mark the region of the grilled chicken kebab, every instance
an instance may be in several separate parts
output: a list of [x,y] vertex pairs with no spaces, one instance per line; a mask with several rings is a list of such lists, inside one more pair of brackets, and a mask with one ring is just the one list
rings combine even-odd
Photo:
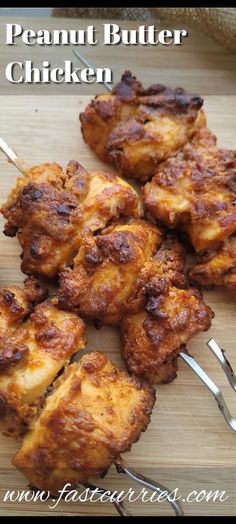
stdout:
[[[26,433],[20,450],[13,460],[13,464],[21,470],[29,480],[33,486],[41,490],[49,490],[52,495],[57,495],[59,490],[68,482],[75,486],[76,482],[84,483],[92,476],[103,475],[122,453],[129,450],[147,428],[155,401],[155,389],[112,364],[107,356],[96,351],[84,356],[79,363],[70,364],[71,356],[85,347],[85,325],[77,314],[60,310],[53,305],[49,299],[38,304],[36,303],[45,298],[45,293],[31,277],[22,289],[15,286],[2,289],[0,293],[0,428],[3,433],[16,438]],[[64,368],[64,373],[57,375]]]
[[[207,128],[201,98],[187,93],[181,88],[171,89],[157,84],[145,90],[130,72],[125,72],[119,84],[113,88],[112,93],[95,97],[81,115],[81,127],[84,139],[101,159],[114,164],[125,177],[135,178],[145,184],[142,190],[144,207],[137,191],[119,176],[105,171],[87,172],[77,161],[70,161],[65,171],[57,163],[48,163],[26,170],[25,176],[18,179],[1,211],[6,220],[4,232],[9,236],[17,235],[22,249],[22,271],[29,276],[23,289],[13,286],[0,290],[0,429],[4,434],[16,437],[25,435],[20,449],[12,463],[23,472],[33,486],[56,495],[65,483],[84,483],[92,476],[104,474],[123,452],[129,450],[147,427],[155,400],[155,391],[151,384],[168,383],[176,377],[178,352],[187,350],[186,344],[192,336],[209,328],[214,314],[204,301],[200,291],[190,285],[189,280],[200,285],[224,285],[230,289],[235,288],[236,234],[235,189],[236,157],[234,152],[218,149],[215,138]],[[105,323],[120,329],[122,357],[130,374],[117,368],[103,353],[95,352],[83,356],[79,363],[71,363],[71,357],[86,346],[84,319],[92,319],[98,327]],[[197,263],[187,275],[184,246],[164,228],[178,229],[187,234],[198,255]],[[36,277],[41,276],[57,279],[58,289],[50,299]]]
[[137,178],[142,182],[146,182],[142,189],[145,208],[158,222],[171,229],[178,228],[187,235],[198,256],[197,262],[190,272],[190,278],[192,282],[206,287],[214,285],[223,286],[236,293],[234,236],[236,229],[236,151],[218,148],[215,137],[206,126],[206,119],[202,108],[203,100],[199,97],[193,96],[178,88],[173,90],[164,86],[154,85],[147,89],[129,72],[125,72],[120,82],[113,88],[112,93],[96,96],[80,115],[82,132],[84,139],[101,159],[116,165],[124,176]]
[[38,274],[53,278],[65,267],[71,265],[74,257],[77,253],[80,245],[81,239],[87,230],[95,232],[103,228],[114,218],[122,216],[142,216],[143,211],[140,199],[133,187],[116,175],[103,171],[87,172],[78,162],[70,161],[65,172],[60,166],[54,163],[46,163],[28,170],[25,177],[20,177],[1,209],[2,214],[7,220],[4,231],[7,236],[13,236],[17,235],[22,248],[22,271],[27,274]]
[[[29,171],[26,179],[19,179],[2,210],[8,220],[5,229],[8,234],[15,233],[17,223],[19,239],[23,248],[23,260],[22,269],[29,273],[59,277],[59,288],[51,303],[65,311],[75,312],[85,319],[92,319],[97,326],[107,324],[120,327],[123,357],[129,369],[152,383],[169,382],[176,376],[177,356],[191,337],[210,326],[212,313],[197,290],[189,287],[186,276],[183,249],[177,241],[165,239],[165,231],[139,216],[143,213],[140,197],[131,186],[115,175],[88,173],[76,162],[70,162],[65,174],[56,164],[45,164]],[[136,342],[138,328],[140,332],[140,339]],[[61,186],[68,188],[66,193]],[[88,183],[90,190],[88,198]]]
[[57,495],[58,491],[68,482],[74,487],[76,482],[84,483],[92,476],[100,476],[104,474],[121,454],[130,449],[133,443],[138,441],[142,432],[146,430],[155,400],[155,390],[150,386],[142,382],[136,377],[129,375],[110,362],[107,356],[97,351],[83,356],[79,364],[71,364],[55,383],[53,391],[46,399],[45,405],[32,430],[25,436],[20,450],[13,459],[13,463],[30,481],[32,485],[42,490],[49,490],[52,495]]

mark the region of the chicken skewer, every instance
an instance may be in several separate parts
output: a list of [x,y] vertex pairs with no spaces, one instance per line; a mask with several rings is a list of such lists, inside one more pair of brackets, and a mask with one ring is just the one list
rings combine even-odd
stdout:
[[[205,384],[213,395],[221,412],[224,417],[230,428],[236,431],[236,427],[235,422],[230,413],[227,407],[227,405],[218,387],[213,383],[209,377],[207,381],[207,375],[192,357],[187,358],[186,354],[181,351],[178,351],[178,355],[185,363],[189,365],[194,372]],[[206,379],[203,381],[203,377]]]
[[[236,419],[233,419],[221,391],[199,365],[194,358],[180,351],[178,355],[192,370],[205,385],[215,398],[220,411],[225,419],[230,428],[236,431]],[[196,141],[200,143],[200,147],[205,148],[206,146],[206,160],[209,156],[209,166],[211,159],[211,150],[208,156],[207,153],[207,146],[209,141],[212,148],[212,159],[215,157],[217,162],[222,163],[223,169],[225,165],[227,170],[227,161],[230,168],[233,168],[233,161],[235,166],[235,155],[230,152],[224,152],[217,154],[216,149],[214,149],[215,143],[214,137],[205,127],[206,122],[202,113],[199,123],[199,129],[195,128],[196,137]],[[231,386],[235,391],[236,377],[225,354],[214,339],[212,339],[208,342],[208,346],[221,364],[223,370]],[[199,270],[200,280],[203,273],[203,280],[207,271],[207,263],[206,265],[206,271],[204,265],[200,266],[201,272]],[[234,286],[234,274],[232,274],[232,279],[230,274],[229,277],[229,286]],[[197,268],[194,274],[194,267],[192,273],[196,282],[198,282],[198,270]],[[233,232],[229,229],[232,225],[234,216],[234,211],[232,211],[232,219],[228,227],[229,233]],[[80,54],[76,56],[83,62],[83,58]],[[174,163],[175,159],[170,159],[170,163]],[[105,86],[110,93],[110,86]],[[221,206],[224,214],[225,206]],[[229,184],[229,193],[231,189],[230,182]],[[233,170],[232,172],[230,177],[233,178]],[[216,226],[215,231],[217,236],[217,228]],[[220,273],[216,271],[216,276]],[[188,150],[188,144],[185,149]],[[224,233],[226,235],[226,228]],[[228,267],[230,268],[229,262]]]
[[[114,463],[117,468],[118,472],[126,474],[131,479],[158,493],[166,491],[165,487],[138,473],[123,462],[120,458],[120,453],[127,451],[135,441],[139,439],[141,432],[145,431],[150,419],[150,415],[155,399],[155,393],[153,388],[115,367],[103,353],[93,352],[81,358],[79,366],[75,363],[70,365],[62,376],[55,382],[53,392],[47,398],[44,408],[36,421],[33,429],[25,436],[20,450],[13,459],[13,463],[30,481],[31,485],[47,491],[56,496],[65,484],[65,478],[72,487],[79,484],[91,487],[88,483],[89,477],[101,475]],[[182,515],[181,506],[172,499],[171,493],[167,488],[167,501],[171,503],[176,515]]]
[[[134,470],[129,468],[126,464],[122,463],[122,469],[119,461],[119,468],[117,465],[117,470],[131,476],[129,477],[146,486],[153,491],[161,493],[164,491],[168,494],[167,499],[170,503],[175,511],[176,515],[183,515],[182,509],[179,503],[171,499],[171,494],[167,488],[157,483],[152,481],[144,476],[139,474]],[[114,504],[116,508],[120,515],[126,516],[131,515],[122,503],[118,501],[117,503],[115,500]],[[88,483],[84,486],[90,486],[91,490],[94,487]],[[9,427],[5,430],[8,435]],[[18,162],[16,162],[16,166],[18,167]],[[11,428],[9,433],[12,434]],[[101,493],[104,491],[100,489]],[[8,152],[8,149],[5,150]],[[13,158],[13,155],[10,156]],[[20,429],[22,430],[22,426]],[[9,419],[8,422],[9,425]]]
[[[95,352],[83,357],[79,366],[69,363],[70,357],[85,347],[84,323],[76,314],[60,310],[53,305],[49,299],[45,300],[45,290],[31,277],[26,280],[24,289],[13,286],[0,290],[0,415],[1,429],[4,434],[16,438],[25,434],[23,442],[33,444],[25,466],[20,451],[14,462],[36,486],[43,489],[43,483],[55,491],[67,481],[80,479],[82,483],[87,482],[90,476],[100,474],[112,464],[120,453],[129,449],[147,427],[155,400],[155,390],[148,385],[120,370],[111,363],[106,356]],[[152,491],[164,490],[169,493],[168,500],[177,514],[182,514],[180,506],[171,500],[169,490],[150,480]],[[114,504],[121,515],[129,515],[124,505],[115,500]],[[64,374],[56,378],[61,368],[65,368]],[[133,472],[133,479],[141,477],[138,473]],[[126,473],[131,475],[131,470],[125,465]],[[32,470],[30,463],[31,459],[34,465]]]
[[27,274],[39,274],[51,278],[57,277],[58,272],[71,265],[74,258],[78,251],[82,238],[88,230],[94,233],[103,228],[113,219],[120,217],[141,217],[143,213],[141,201],[135,189],[129,184],[116,175],[103,171],[87,172],[77,161],[70,161],[65,172],[57,163],[46,163],[28,170],[24,177],[18,178],[16,185],[1,208],[1,212],[7,220],[4,231],[7,236],[17,236],[23,249],[21,270]]
[[[227,367],[228,372],[229,371],[229,367]],[[224,365],[225,363],[227,361],[224,361]],[[182,357],[181,353],[180,354]],[[186,356],[185,353],[184,355]],[[220,348],[219,347],[219,349],[220,349]],[[231,376],[232,378],[232,375]]]
[[[191,357],[187,357],[185,353],[179,351],[178,356],[189,365],[194,372],[205,384],[214,396],[218,406],[221,412],[231,429],[236,431],[236,427],[235,422],[230,413],[227,407],[227,405],[219,389],[211,380],[200,367],[195,360]],[[203,381],[203,377],[206,379]],[[17,167],[18,162],[15,166]]]
[[[142,85],[131,73],[126,71],[121,80],[108,94],[97,95],[85,109],[81,116],[81,131],[85,140],[100,158],[115,165],[124,176],[135,177],[145,183],[142,189],[145,207],[153,217],[170,228],[177,227],[187,235],[198,256],[198,260],[190,272],[190,280],[203,286],[223,286],[235,294],[236,290],[235,270],[236,266],[235,244],[236,222],[235,199],[236,151],[218,148],[215,137],[206,126],[206,120],[201,107],[203,100],[199,97],[189,95],[179,88],[173,90],[156,84],[145,90]],[[75,55],[82,61],[81,55]]]
[[[227,406],[223,398],[219,398],[220,393],[215,385],[213,386],[209,378],[209,381],[205,380],[205,384],[214,396],[221,411],[227,422],[231,428],[235,430],[234,427],[234,421],[232,424],[232,418],[227,408]],[[205,376],[203,370],[201,370],[200,366],[191,358],[191,360],[187,359],[185,354],[180,351],[178,354],[188,365],[192,364],[192,366],[191,367],[197,376],[202,380],[202,377]],[[209,384],[211,384],[211,387],[209,387]]]

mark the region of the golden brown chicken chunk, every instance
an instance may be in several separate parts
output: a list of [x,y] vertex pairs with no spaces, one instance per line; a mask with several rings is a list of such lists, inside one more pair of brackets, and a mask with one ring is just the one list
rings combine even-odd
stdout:
[[145,287],[146,300],[143,308],[139,312],[124,315],[120,326],[122,355],[129,371],[145,379],[149,382],[157,384],[170,382],[176,377],[177,367],[177,356],[180,351],[185,349],[185,345],[192,336],[209,328],[213,317],[213,313],[210,308],[206,306],[199,291],[195,289],[187,289],[183,249],[176,239],[168,238],[157,252],[153,262],[153,273]]
[[154,177],[143,188],[144,203],[149,212],[156,218],[171,228],[179,226],[187,232],[193,246],[198,253],[208,249],[213,249],[219,246],[225,238],[236,231],[236,202],[235,198],[236,182],[236,152],[217,148],[215,138],[208,129],[203,129],[196,133],[191,143],[186,145],[180,153],[174,158],[170,158],[159,166]]
[[1,290],[0,299],[0,429],[4,434],[17,437],[26,430],[32,418],[41,406],[46,390],[73,354],[85,347],[85,326],[83,322],[76,314],[62,311],[58,309],[47,300],[36,306],[30,316],[26,317],[32,307],[25,291],[15,287]]
[[41,274],[48,277],[55,277],[58,271],[71,264],[74,257],[78,251],[81,240],[86,230],[94,232],[106,226],[111,219],[121,216],[142,216],[143,212],[140,198],[134,189],[126,182],[116,175],[101,171],[87,172],[76,161],[70,161],[65,174],[57,164],[44,164],[29,171],[28,175],[18,181],[16,187],[11,193],[7,202],[2,206],[1,211],[7,221],[4,232],[9,236],[17,235],[23,250],[22,257],[22,271],[27,274]]
[[234,293],[236,292],[236,236],[232,236],[226,239],[222,247],[218,250],[211,250],[198,257],[198,263],[192,267],[189,273],[189,277],[192,282],[205,287],[218,286],[224,287]]
[[161,242],[161,231],[148,221],[134,219],[125,224],[121,222],[104,229],[101,234],[94,237],[90,235],[84,241],[77,256],[74,260],[74,269],[63,272],[60,276],[60,284],[58,297],[61,307],[76,309],[80,315],[112,325],[118,325],[120,318],[124,312],[134,310],[142,298],[143,279],[147,280],[146,270],[147,264]]
[[61,189],[67,178],[61,166],[56,163],[46,162],[40,165],[30,168],[26,168],[24,171],[24,175],[17,178],[15,187],[13,187],[8,196],[6,203],[2,207],[2,211],[6,212],[11,208],[15,210],[15,205],[19,195],[25,186],[26,186],[30,183],[49,183],[56,188]]
[[85,141],[102,160],[112,163],[121,171],[124,176],[135,178],[145,181],[154,174],[158,163],[176,153],[192,136],[198,128],[205,125],[205,116],[201,108],[203,101],[200,97],[188,94],[181,88],[171,89],[161,85],[154,85],[147,89],[143,88],[142,84],[134,77],[130,71],[126,71],[123,75],[120,82],[115,86],[110,94],[98,95],[91,102],[80,116],[82,133]]
[[41,490],[48,490],[55,496],[67,482],[74,486],[76,482],[82,483],[87,481],[89,477],[101,475],[108,470],[120,454],[130,449],[133,443],[139,439],[142,431],[146,430],[155,400],[155,392],[153,388],[141,382],[138,378],[130,376],[112,364],[104,354],[98,352],[94,352],[81,358],[79,367],[75,364],[70,365],[65,374],[58,382],[58,388],[47,398],[45,406],[32,431],[28,433],[24,439],[22,447],[13,460],[13,464],[29,479],[31,484]]
[[24,289],[17,286],[13,286],[5,287],[0,289],[0,338],[6,334],[10,334],[17,327],[27,314],[31,312],[33,306],[47,298],[48,292],[46,288],[38,281],[33,277],[28,277],[24,282]]

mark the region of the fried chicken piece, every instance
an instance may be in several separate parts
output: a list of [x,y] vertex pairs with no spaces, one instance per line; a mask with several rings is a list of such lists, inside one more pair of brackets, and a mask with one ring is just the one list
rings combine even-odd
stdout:
[[208,249],[214,249],[220,246],[223,240],[236,231],[236,209],[235,205],[236,175],[236,151],[220,149],[216,146],[216,140],[209,130],[203,129],[196,133],[191,143],[186,145],[180,153],[174,158],[170,158],[159,166],[154,177],[143,188],[144,203],[148,211],[156,218],[170,228],[179,226],[189,235],[192,245],[198,253]]
[[226,288],[230,291],[234,293],[236,292],[236,237],[232,236],[226,239],[222,247],[218,250],[211,250],[198,257],[198,263],[192,267],[189,273],[189,277],[192,282],[205,287],[217,286],[221,286]]
[[144,182],[154,174],[158,163],[176,153],[192,136],[197,129],[206,124],[204,113],[200,109],[204,101],[200,97],[188,94],[181,88],[171,89],[159,84],[144,89],[141,83],[134,77],[130,71],[126,71],[123,75],[120,82],[115,86],[110,94],[98,95],[91,102],[80,116],[82,133],[84,140],[101,159],[115,165],[123,175],[132,178],[137,178]]
[[27,314],[31,312],[34,303],[34,305],[46,299],[48,292],[36,278],[32,277],[28,277],[24,282],[24,288],[20,288],[17,286],[13,286],[5,287],[0,289],[0,337],[4,336],[5,333],[10,334],[17,327]]
[[61,190],[66,179],[66,175],[61,167],[56,163],[50,163],[46,162],[38,166],[35,166],[29,169],[25,169],[23,176],[17,178],[15,187],[13,187],[8,196],[6,203],[3,204],[1,210],[7,212],[10,208],[14,208],[19,195],[23,189],[25,187],[30,183],[50,183],[54,187]]
[[151,387],[113,365],[103,353],[93,352],[81,359],[79,366],[75,364],[70,365],[65,374],[58,382],[58,388],[47,398],[45,406],[32,431],[25,436],[21,449],[13,459],[13,463],[29,480],[31,484],[41,490],[49,490],[52,495],[57,495],[59,490],[68,482],[74,487],[76,482],[84,483],[92,476],[102,476],[123,452],[130,450],[133,443],[138,441],[142,431],[146,431],[155,399],[155,391]]
[[17,235],[23,250],[22,257],[22,271],[27,274],[41,274],[48,277],[55,277],[65,267],[71,265],[73,258],[77,253],[83,236],[88,229],[94,232],[106,226],[111,219],[121,216],[142,216],[143,212],[140,199],[134,188],[116,175],[100,171],[88,173],[76,161],[70,161],[65,174],[57,164],[44,164],[29,171],[27,177],[19,180],[16,186],[12,191],[8,200],[1,208],[2,213],[7,220],[4,231],[7,236]]
[[75,309],[83,316],[111,325],[118,325],[120,318],[124,312],[134,310],[143,299],[142,294],[143,279],[147,280],[146,266],[159,245],[161,240],[161,233],[159,229],[148,221],[134,219],[125,224],[121,222],[104,229],[101,234],[94,237],[90,235],[84,241],[77,256],[74,260],[74,269],[60,273],[60,285],[58,293],[59,304],[63,307]]
[[124,315],[120,325],[122,356],[129,371],[145,379],[150,383],[158,384],[171,382],[176,377],[177,367],[177,356],[180,351],[185,351],[185,345],[192,336],[209,328],[214,315],[210,308],[206,306],[199,291],[193,288],[188,289],[185,273],[184,254],[183,249],[177,241],[169,237],[162,245],[154,257],[153,274],[145,286],[146,298],[144,306],[139,312]]
[[41,406],[45,395],[45,391],[55,378],[59,372],[67,363],[72,355],[85,347],[85,324],[76,314],[59,310],[47,300],[37,305],[29,317],[22,321],[32,307],[24,290],[13,287],[1,291],[1,320],[0,343],[0,429],[4,434],[16,437],[25,432],[32,419],[37,413]]

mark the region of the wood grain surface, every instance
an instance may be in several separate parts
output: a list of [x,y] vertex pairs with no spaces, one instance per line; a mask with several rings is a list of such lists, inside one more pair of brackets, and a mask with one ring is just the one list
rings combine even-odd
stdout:
[[[225,489],[230,498],[225,502],[182,503],[186,515],[235,515],[236,436],[227,426],[219,412],[214,399],[184,363],[180,362],[178,377],[172,384],[158,387],[156,405],[149,428],[139,441],[125,457],[127,462],[141,472],[147,473],[154,478],[172,488],[178,487],[182,494],[194,490]],[[35,165],[44,161],[55,161],[64,166],[71,159],[76,159],[88,169],[97,168],[102,164],[82,141],[78,116],[89,100],[89,96],[13,96],[2,95],[0,99],[0,109],[1,135],[29,165]],[[211,330],[194,338],[188,346],[190,351],[222,390],[232,411],[236,415],[235,395],[229,386],[219,365],[206,347],[207,340],[212,336],[225,349],[232,365],[236,370],[235,333],[235,302],[226,292],[217,290],[205,293],[205,301],[216,311]],[[27,483],[23,476],[11,466],[11,457],[19,447],[19,442],[0,436],[0,515],[116,515],[112,504],[60,502],[54,510],[49,508],[49,502],[3,502],[7,490],[26,489]],[[218,137],[219,145],[231,148],[235,148],[236,124],[236,96],[209,96],[205,99],[205,108],[209,125]],[[204,50],[209,45],[209,61],[219,46],[203,35],[182,55],[182,65],[181,84],[186,88],[197,86],[193,91],[199,91],[200,81],[198,73],[204,71],[204,83],[211,72],[206,68]],[[20,270],[20,250],[17,240],[8,238],[0,233],[0,285],[21,283],[25,279]],[[90,325],[88,329],[89,339],[88,349],[99,349],[108,353],[112,360],[122,366],[119,351],[119,337],[116,329],[105,327],[98,331]],[[0,195],[3,202],[17,175],[16,169],[0,156]],[[172,515],[172,511],[167,504],[147,504],[139,501],[128,506],[134,514],[159,515]],[[112,470],[99,484],[115,490],[135,485]],[[141,63],[135,71],[147,85],[155,80],[160,81],[151,65]],[[220,49],[222,55],[217,57],[217,70],[221,83],[230,79],[225,67],[229,59]],[[160,79],[172,85],[179,83],[179,74],[174,67],[170,67],[169,76],[164,78],[163,71]],[[196,69],[188,69],[188,63],[196,63]],[[122,62],[116,70],[122,73]],[[60,25],[64,27],[64,22],[60,19]],[[1,218],[1,231],[4,222]]]

